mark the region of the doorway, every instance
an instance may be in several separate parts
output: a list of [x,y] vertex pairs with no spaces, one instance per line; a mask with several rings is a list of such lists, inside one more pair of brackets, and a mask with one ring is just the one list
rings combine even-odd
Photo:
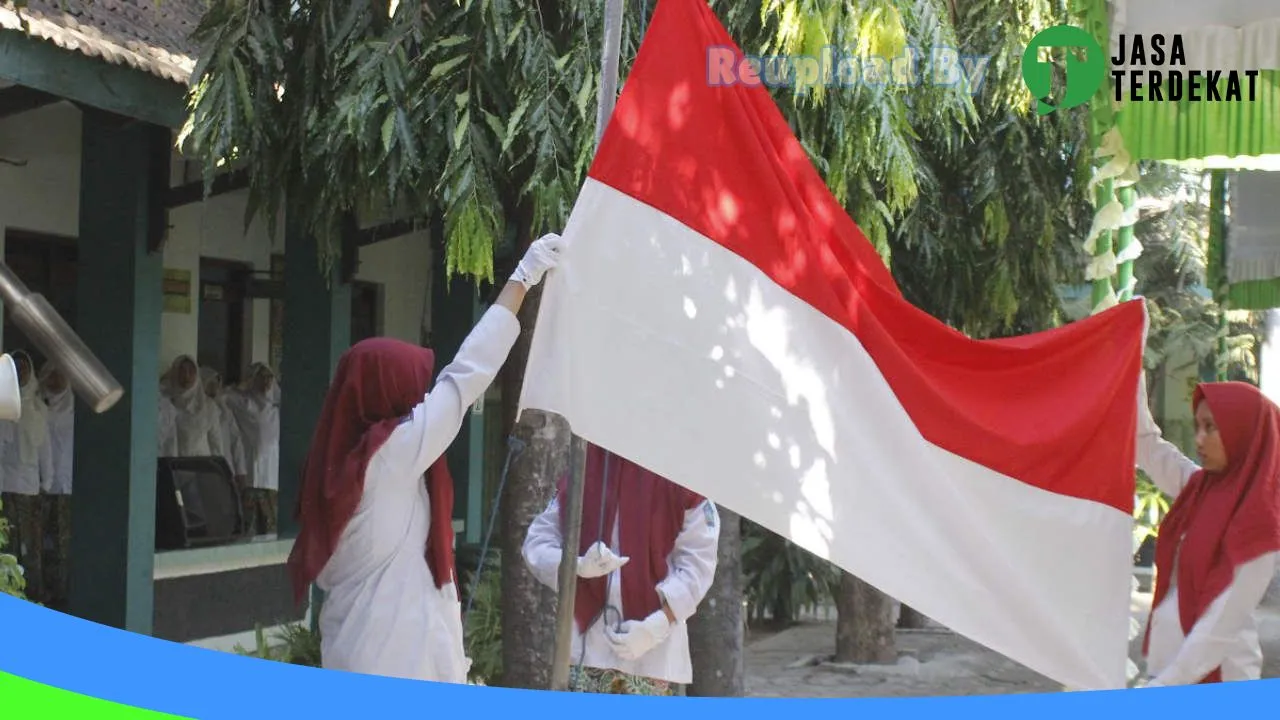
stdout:
[[200,282],[197,363],[202,367],[207,366],[219,372],[227,385],[239,383],[250,362],[252,320],[245,290],[252,268],[249,264],[213,258],[200,258]]
[[382,332],[382,285],[364,281],[352,281],[352,288],[350,341],[352,345],[368,338],[380,336]]

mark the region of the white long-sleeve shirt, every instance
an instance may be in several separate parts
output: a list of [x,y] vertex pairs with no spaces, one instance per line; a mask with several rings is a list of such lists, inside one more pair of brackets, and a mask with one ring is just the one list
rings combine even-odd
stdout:
[[237,427],[242,449],[244,468],[252,488],[276,491],[279,486],[279,471],[280,427],[279,404],[274,398],[250,391],[234,389],[226,391],[224,407],[232,413]]
[[464,684],[470,663],[464,655],[461,609],[456,588],[451,582],[438,589],[424,554],[430,527],[430,500],[423,477],[430,466],[443,455],[458,433],[468,408],[488,389],[519,334],[519,320],[503,306],[491,306],[464,342],[453,362],[442,371],[436,384],[371,459],[366,471],[362,499],[315,583],[327,594],[320,612],[322,667],[376,675]]
[[48,421],[49,425],[49,440],[51,456],[51,472],[48,484],[43,488],[45,492],[55,495],[70,495],[72,490],[74,452],[74,416],[75,410],[74,399],[69,388],[57,397],[49,399]]
[[[26,409],[31,402],[28,398],[23,404],[23,417],[18,421],[0,421],[0,492],[12,493],[22,495],[38,495],[48,489],[52,481],[54,467],[52,445],[47,429],[47,414],[43,417]],[[34,456],[24,459],[22,450],[24,423],[43,423],[37,435],[44,437],[34,449]],[[24,392],[36,393],[33,386]],[[42,405],[43,400],[34,400]]]
[[[574,624],[570,664],[600,669],[610,669],[632,675],[682,684],[693,681],[687,623],[710,588],[718,562],[719,516],[714,503],[704,501],[686,512],[683,527],[668,558],[668,575],[658,585],[658,592],[666,601],[676,620],[669,638],[633,662],[616,656],[605,632],[606,625],[604,616],[587,629],[585,641]],[[523,556],[535,577],[550,588],[558,589],[558,572],[562,549],[558,502],[553,499],[549,505],[531,524],[523,546]],[[621,609],[621,568],[609,577],[607,605]],[[615,554],[620,554],[618,535],[619,523],[615,521],[611,547]],[[610,613],[609,622],[621,620]]]
[[242,435],[232,410],[226,403],[224,398],[216,398],[211,401],[217,411],[218,419],[214,430],[218,436],[218,445],[221,450],[223,459],[227,462],[233,474],[237,476],[246,475],[248,471],[246,462]]
[[182,457],[224,457],[224,449],[221,444],[220,410],[213,400],[203,395],[203,388],[198,387],[194,390],[202,395],[200,402],[193,404],[193,409],[187,410],[174,403],[176,411],[175,417],[178,455]]
[[[1183,633],[1180,620],[1175,562],[1168,593],[1151,614],[1146,673],[1161,685],[1193,684],[1220,666],[1223,681],[1260,679],[1263,658],[1254,615],[1276,571],[1278,553],[1269,553],[1238,567],[1231,584],[1213,601],[1188,633]],[[1149,411],[1144,381],[1140,397],[1136,458],[1138,465],[1161,491],[1176,499],[1199,466],[1163,437]]]
[[168,398],[161,394],[158,401],[157,439],[158,457],[175,457],[179,456],[177,434],[177,410]]

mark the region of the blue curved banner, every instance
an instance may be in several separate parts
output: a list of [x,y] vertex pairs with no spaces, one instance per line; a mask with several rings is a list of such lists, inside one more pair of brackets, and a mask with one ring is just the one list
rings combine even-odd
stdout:
[[[383,717],[437,717],[443,714],[518,717],[591,715],[651,720],[659,714],[702,718],[730,714],[737,720],[791,716],[883,716],[896,718],[1069,718],[1230,713],[1232,707],[1250,713],[1280,706],[1280,680],[1144,690],[931,698],[857,699],[672,698],[595,695],[451,685],[382,678],[290,665],[182,645],[95,624],[6,596],[0,596],[0,623],[4,630],[0,650],[0,672],[32,683],[126,706],[200,720],[243,720],[247,718],[359,718],[371,713]],[[13,710],[20,685],[10,684],[0,700],[0,716],[6,706]],[[23,717],[47,717],[46,713],[26,711]]]

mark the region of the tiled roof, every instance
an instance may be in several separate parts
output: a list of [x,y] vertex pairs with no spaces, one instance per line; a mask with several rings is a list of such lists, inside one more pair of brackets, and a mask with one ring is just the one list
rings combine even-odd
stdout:
[[30,36],[51,42],[66,50],[77,52],[114,64],[127,66],[178,83],[187,84],[199,53],[189,37],[204,13],[205,3],[201,0],[29,0],[22,9],[9,0],[0,0],[0,29],[20,32],[24,31]]

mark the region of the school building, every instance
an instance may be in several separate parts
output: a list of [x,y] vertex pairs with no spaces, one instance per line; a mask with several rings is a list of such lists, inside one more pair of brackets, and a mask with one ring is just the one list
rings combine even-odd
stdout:
[[[158,637],[223,649],[252,644],[254,627],[308,619],[307,609],[295,607],[284,566],[296,529],[293,516],[299,472],[338,355],[358,339],[380,334],[432,346],[446,363],[479,316],[481,301],[474,285],[460,279],[444,283],[441,243],[406,221],[367,222],[343,238],[343,262],[330,285],[319,271],[316,244],[281,217],[274,237],[260,219],[244,228],[248,184],[235,168],[220,177],[207,200],[197,165],[174,152],[175,137],[185,118],[185,88],[198,54],[187,38],[200,19],[203,3],[193,0],[101,0],[32,2],[22,9],[0,1],[0,250],[6,263],[35,292],[44,294],[126,388],[124,399],[101,416],[76,407],[69,612],[82,618]],[[268,362],[278,373],[281,388],[279,532],[217,547],[155,551],[158,377],[184,353],[219,371],[228,384],[238,381],[251,362]],[[485,488],[495,486],[501,460],[486,462],[486,446],[502,453],[498,382],[464,426],[447,459],[457,483],[455,521],[460,547],[481,542]],[[4,350],[35,349],[6,321],[0,343]]]

